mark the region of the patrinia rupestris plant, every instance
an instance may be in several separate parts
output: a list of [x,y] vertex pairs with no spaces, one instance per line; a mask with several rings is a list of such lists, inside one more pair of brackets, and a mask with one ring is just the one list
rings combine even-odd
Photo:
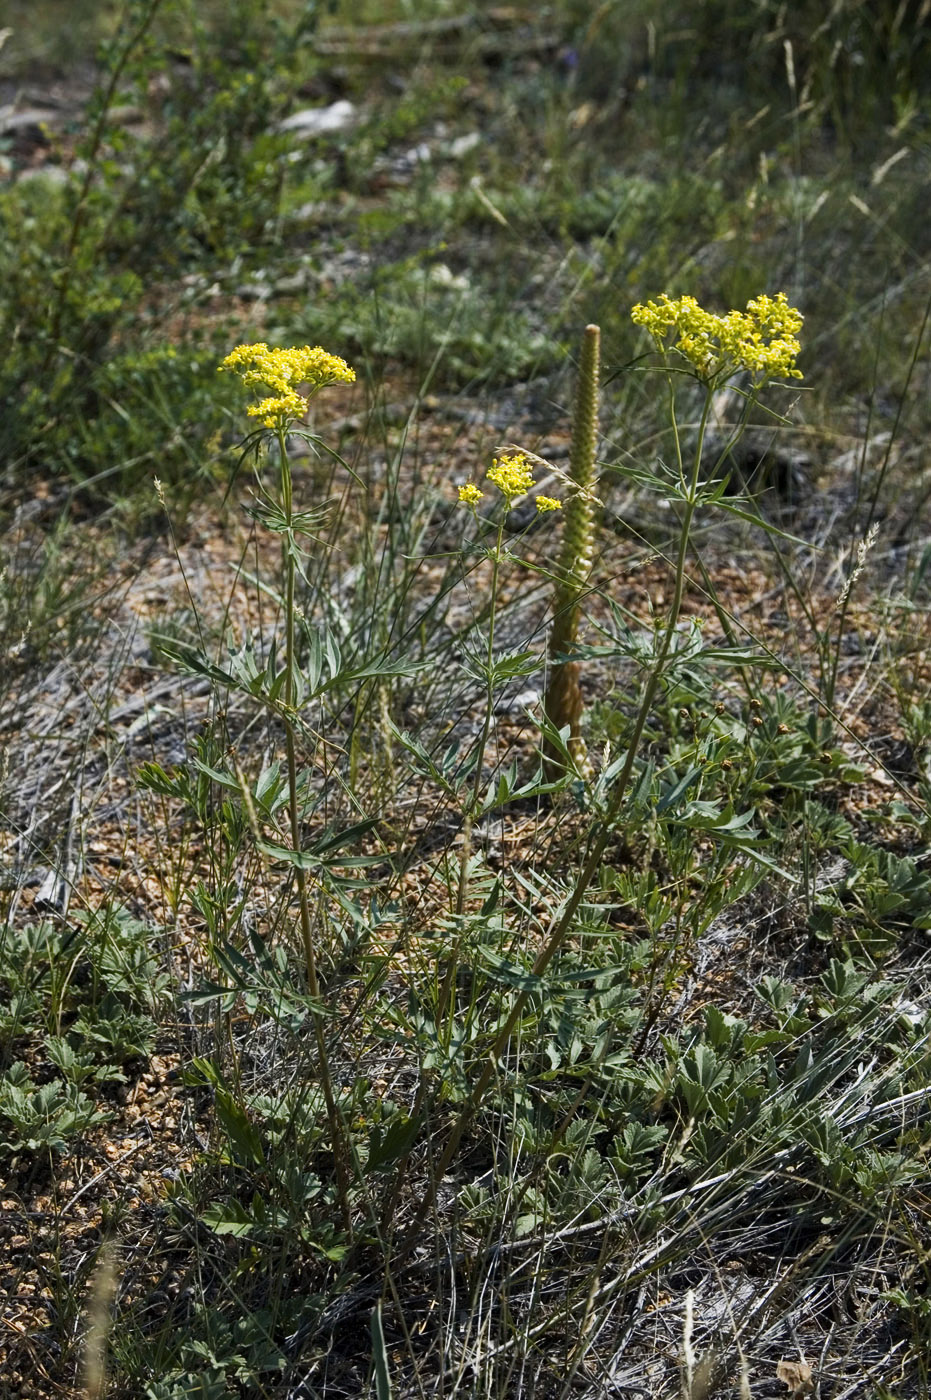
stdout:
[[[286,742],[289,817],[308,990],[316,1007],[320,1000],[307,869],[300,858],[302,849],[295,718],[302,681],[296,654],[296,622],[295,589],[300,533],[310,533],[319,519],[314,512],[311,519],[295,511],[288,445],[288,432],[305,413],[309,396],[329,384],[354,382],[356,374],[344,360],[317,347],[271,349],[264,343],[237,346],[223,361],[220,369],[236,372],[249,389],[268,392],[246,410],[248,415],[257,419],[277,443],[280,472],[278,499],[266,493],[263,523],[281,536],[284,583],[285,654],[281,692],[281,712]],[[321,1081],[333,1138],[345,1224],[351,1229],[346,1162],[345,1135],[331,1079],[322,1019],[315,1009],[313,1019]]]
[[[333,1145],[339,1197],[346,1231],[351,1234],[347,1137],[329,1064],[318,975],[311,896],[312,881],[326,878],[328,858],[353,831],[336,836],[327,831],[319,844],[307,849],[301,835],[307,797],[298,763],[298,736],[305,733],[304,712],[330,684],[372,673],[372,668],[344,669],[336,651],[324,643],[317,649],[327,652],[327,661],[303,670],[296,650],[299,612],[295,596],[296,575],[306,556],[305,538],[313,539],[326,514],[320,508],[302,511],[295,507],[288,436],[299,431],[310,397],[328,385],[353,382],[356,374],[344,360],[317,347],[276,348],[261,343],[237,346],[223,361],[219,369],[235,373],[258,398],[245,412],[259,423],[246,445],[255,451],[258,499],[250,509],[254,518],[281,538],[284,656],[273,639],[262,664],[249,641],[220,665],[195,648],[163,645],[163,651],[184,669],[207,677],[220,688],[238,690],[264,705],[283,725],[286,750],[286,771],[282,801],[268,801],[268,790],[249,792],[238,769],[228,772],[212,766],[204,771],[224,789],[239,792],[248,810],[260,852],[290,870],[297,893],[307,992],[319,1073]],[[144,776],[145,785],[179,796],[178,782],[151,763]],[[266,485],[262,473],[275,460],[278,471],[278,490]],[[279,808],[287,812],[288,835],[277,826]],[[266,840],[260,827],[270,822],[275,840]]]
[[[746,309],[719,315],[705,311],[693,297],[661,298],[633,308],[632,320],[650,333],[667,390],[673,449],[673,463],[624,469],[636,482],[664,496],[678,515],[678,540],[674,558],[672,596],[668,611],[652,637],[649,652],[642,653],[642,685],[623,752],[599,778],[598,820],[570,892],[555,911],[528,975],[495,1032],[481,1068],[450,1130],[443,1151],[436,1155],[431,1182],[441,1182],[454,1160],[465,1133],[496,1078],[502,1058],[528,1004],[549,967],[577,928],[578,913],[626,814],[640,764],[644,735],[657,695],[677,668],[676,648],[695,516],[701,508],[714,506],[743,515],[742,509],[724,500],[724,482],[702,477],[705,439],[716,395],[737,376],[743,377],[747,411],[772,380],[802,378],[796,366],[802,317],[781,292],[774,299],[764,294],[748,302]],[[690,463],[684,455],[676,391],[685,376],[697,382],[704,397]],[[435,1186],[426,1195],[398,1249],[403,1260],[414,1247],[435,1199]],[[747,664],[746,652],[737,648],[739,664]],[[727,443],[720,459],[725,462],[733,441]]]
[[[557,568],[553,602],[554,616],[549,645],[550,675],[544,698],[544,712],[549,725],[558,732],[568,728],[568,751],[577,773],[590,777],[592,771],[581,729],[584,704],[580,684],[580,665],[568,655],[576,643],[581,615],[581,606],[593,562],[594,538],[593,497],[599,409],[600,377],[600,331],[598,325],[588,325],[583,333],[570,456],[570,475],[574,488],[567,499],[562,547]],[[557,778],[564,767],[563,754],[551,738],[544,741],[545,772],[549,781]]]

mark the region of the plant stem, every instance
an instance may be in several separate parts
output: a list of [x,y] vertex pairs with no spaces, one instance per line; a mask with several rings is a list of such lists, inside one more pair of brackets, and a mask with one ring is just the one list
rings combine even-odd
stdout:
[[[471,835],[474,818],[479,808],[483,770],[483,759],[491,727],[494,698],[494,684],[495,600],[497,596],[504,527],[504,516],[499,521],[492,560],[491,605],[488,626],[486,657],[486,691],[484,721],[479,740],[474,779],[464,814],[455,911],[458,917],[464,913],[468,895],[469,865],[472,849]],[[461,932],[451,952],[437,1000],[436,1022],[438,1027],[445,1017],[454,984],[462,938]]]
[[[301,847],[300,815],[297,785],[297,761],[295,731],[292,717],[296,691],[295,614],[294,596],[296,568],[293,549],[293,488],[285,429],[280,426],[277,433],[280,461],[281,504],[287,527],[282,546],[285,577],[285,617],[286,639],[284,702],[290,824],[293,850],[298,853]],[[320,991],[317,973],[309,895],[306,871],[296,864],[295,870],[307,984],[312,1001],[312,1017],[321,1081],[332,1138],[338,1191],[345,1227],[351,1239],[352,1225],[346,1162],[347,1150],[344,1127],[334,1093],[320,1006]]]
[[[894,444],[898,441],[900,422],[909,393],[911,382],[919,361],[925,333],[931,316],[931,294],[929,294],[919,331],[916,337],[904,384],[898,396],[898,404],[895,418],[885,449],[880,469],[876,477],[861,538],[866,539],[875,520],[879,498],[891,461]],[[850,599],[850,588],[846,589],[839,606],[836,632],[837,637],[827,679],[823,686],[824,711],[830,713],[834,708],[842,644]],[[869,445],[869,422],[864,437],[863,454],[864,462]],[[869,409],[872,415],[872,398]],[[830,640],[828,628],[826,640]]]
[[[585,327],[580,357],[570,456],[570,477],[576,488],[566,503],[562,545],[553,600],[554,614],[549,643],[551,670],[543,702],[545,717],[557,731],[569,727],[568,748],[574,768],[584,777],[593,775],[580,727],[584,705],[579,679],[580,667],[577,661],[559,659],[575,648],[581,613],[581,600],[592,565],[594,545],[593,497],[599,414],[600,329],[596,324]],[[545,778],[552,782],[562,774],[565,766],[559,748],[548,739],[543,744]]]
[[492,563],[491,606],[488,624],[486,656],[486,693],[483,726],[478,745],[478,752],[472,789],[466,811],[464,826],[464,837],[457,894],[456,914],[463,914],[467,896],[468,880],[468,864],[471,851],[471,827],[480,802],[484,754],[490,732],[494,700],[494,652],[496,612],[495,603],[498,590],[504,522],[503,515],[498,524]]
[[54,306],[51,314],[47,349],[42,374],[48,372],[59,341],[64,310],[71,284],[76,250],[86,214],[91,186],[97,174],[96,160],[102,141],[107,120],[119,83],[132,52],[144,37],[164,0],[151,0],[135,30],[131,33],[113,67],[91,135],[90,145],[85,157],[85,171],[78,194],[56,290]]

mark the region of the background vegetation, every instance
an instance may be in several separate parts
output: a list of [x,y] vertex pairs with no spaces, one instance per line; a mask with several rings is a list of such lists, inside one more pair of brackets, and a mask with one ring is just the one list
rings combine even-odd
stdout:
[[[58,5],[9,1],[0,56],[1,579],[0,1200],[4,1216],[5,1371],[12,1396],[640,1395],[928,1396],[929,973],[928,348],[931,19],[923,2],[567,1],[536,7],[407,2],[339,6],[146,0]],[[560,495],[581,331],[600,325],[603,365],[594,561],[577,647],[592,775],[545,781],[538,759],[558,521],[457,511],[454,482],[481,479],[495,452],[515,441],[541,457],[538,486]],[[801,386],[769,391],[744,422],[739,382],[720,394],[702,455],[697,385],[676,381],[679,442],[707,489],[691,533],[682,615],[664,652],[684,505],[665,469],[675,460],[667,391],[629,309],[664,290],[721,311],[782,289],[804,314]],[[298,521],[285,525],[253,482],[241,393],[216,365],[239,341],[323,345],[356,366],[357,385],[314,400],[307,437],[288,441]],[[567,907],[573,910],[552,960],[537,961]],[[580,891],[580,872],[603,841],[597,876]],[[285,120],[328,109],[322,132]],[[257,462],[270,492],[281,451]]]

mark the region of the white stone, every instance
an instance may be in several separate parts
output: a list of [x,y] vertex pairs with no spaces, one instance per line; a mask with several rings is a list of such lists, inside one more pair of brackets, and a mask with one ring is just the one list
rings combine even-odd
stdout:
[[303,138],[311,138],[319,135],[340,133],[352,127],[357,119],[357,108],[352,102],[344,99],[337,101],[326,107],[304,109],[294,113],[282,121],[279,127],[281,131],[292,133]]
[[474,131],[458,137],[449,144],[448,149],[449,156],[459,160],[481,144],[482,138],[480,132]]

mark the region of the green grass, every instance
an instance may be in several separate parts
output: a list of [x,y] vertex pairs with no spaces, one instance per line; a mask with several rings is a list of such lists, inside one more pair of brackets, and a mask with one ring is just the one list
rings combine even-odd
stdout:
[[[808,1363],[823,1396],[928,1397],[929,974],[929,617],[924,450],[928,425],[927,28],[907,7],[836,5],[820,30],[811,5],[578,5],[462,12],[442,3],[325,9],[161,3],[121,11],[83,7],[75,47],[103,40],[98,95],[45,153],[67,178],[26,177],[17,147],[0,198],[0,322],[5,340],[0,726],[0,1174],[10,1253],[4,1364],[13,1395],[264,1397],[770,1394],[781,1360]],[[587,322],[601,326],[603,387],[588,582],[571,596],[588,773],[542,715],[563,525],[496,496],[484,473],[512,442],[535,453],[538,489],[565,498],[579,339]],[[755,403],[720,382],[703,446],[706,387],[631,322],[631,306],[666,290],[722,312],[783,288],[804,313],[800,383],[768,387]],[[325,389],[299,432],[255,452],[241,391],[215,367],[237,342],[319,343],[354,364],[358,382]],[[360,109],[350,130],[293,149],[273,128],[284,112],[345,97]],[[29,44],[0,54],[21,83],[70,62],[49,11],[31,9]],[[486,492],[475,513],[455,503],[465,480]],[[343,26],[375,27],[356,46]]]

